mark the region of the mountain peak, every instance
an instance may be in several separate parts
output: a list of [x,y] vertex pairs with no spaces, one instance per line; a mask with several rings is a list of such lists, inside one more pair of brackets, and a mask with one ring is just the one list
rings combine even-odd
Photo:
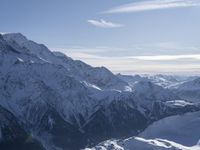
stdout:
[[10,41],[16,41],[16,42],[21,44],[29,40],[22,34],[20,33],[6,33],[8,34],[4,34],[3,36],[5,40]]
[[146,88],[150,89],[155,88],[159,88],[157,87],[161,88],[161,87],[149,81],[138,81],[140,82],[136,83],[134,87],[142,87],[144,89],[148,89]]
[[13,36],[18,37],[25,37],[26,38],[22,33],[18,32],[14,33],[6,33],[1,35],[6,36],[12,36],[15,37]]

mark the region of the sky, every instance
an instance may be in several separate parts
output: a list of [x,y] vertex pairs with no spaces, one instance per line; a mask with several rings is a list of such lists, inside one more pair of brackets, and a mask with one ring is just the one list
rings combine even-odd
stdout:
[[140,73],[195,74],[200,74],[200,0],[0,0],[1,7],[0,12],[0,33],[20,32],[28,38],[32,40],[46,45],[53,51],[60,51],[75,59],[79,59],[93,66],[105,66],[115,73],[131,74]]

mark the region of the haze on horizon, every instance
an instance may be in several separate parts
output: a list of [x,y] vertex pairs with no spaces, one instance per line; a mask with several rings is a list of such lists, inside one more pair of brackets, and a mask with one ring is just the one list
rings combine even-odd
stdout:
[[73,58],[82,60],[87,63],[94,66],[103,66],[107,67],[116,73],[132,74],[137,73],[161,73],[184,74],[200,74],[200,0],[120,0],[116,1],[106,0],[86,0],[82,1],[74,0],[62,0],[58,1],[52,0],[45,0],[41,1],[37,0],[32,1],[22,0],[15,1],[9,0],[0,0],[1,4],[0,15],[1,19],[0,24],[0,33],[15,32],[19,32],[33,40],[46,45],[52,50],[60,51]]

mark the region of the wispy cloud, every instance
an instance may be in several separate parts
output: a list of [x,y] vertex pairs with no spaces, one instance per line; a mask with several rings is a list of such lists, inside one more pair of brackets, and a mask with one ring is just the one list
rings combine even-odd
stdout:
[[192,44],[192,45],[188,43],[169,42],[157,42],[155,43],[136,43],[132,45],[132,49],[136,52],[138,52],[133,55],[147,56],[146,55],[180,55],[182,55],[199,54],[200,46],[199,44]]
[[127,58],[132,58],[141,60],[152,61],[165,61],[176,60],[185,59],[189,59],[200,60],[200,54],[196,54],[192,55],[163,55],[147,56],[131,56]]
[[88,24],[89,22],[92,26],[93,25],[97,27],[106,28],[118,28],[124,26],[124,25],[116,23],[115,23],[108,21],[106,21],[102,19],[100,20],[88,20]]
[[152,56],[132,56],[116,57],[100,56],[92,54],[81,53],[75,53],[71,52],[73,53],[67,53],[69,56],[75,59],[82,60],[87,63],[93,66],[103,66],[107,67],[114,72],[117,73],[133,74],[136,73],[164,73],[183,74],[200,74],[200,54],[192,55],[164,55],[156,56],[158,55]]
[[176,8],[192,7],[196,6],[200,6],[200,1],[198,0],[147,0],[149,1],[145,0],[147,1],[137,2],[131,3],[119,6],[106,11],[103,13],[122,13],[139,12],[153,10],[163,9]]
[[62,52],[76,60],[81,60],[93,66],[104,66],[116,73],[120,73],[119,72],[127,74],[138,73],[161,73],[190,74],[200,74],[200,54],[198,53],[194,54],[190,54],[178,55],[180,54],[172,55],[138,55],[120,56],[116,55],[112,56],[104,55],[100,55],[96,52],[109,50],[106,46],[106,49],[100,48],[101,49],[96,48],[87,50],[86,48],[80,49],[82,48],[76,49],[54,49]]

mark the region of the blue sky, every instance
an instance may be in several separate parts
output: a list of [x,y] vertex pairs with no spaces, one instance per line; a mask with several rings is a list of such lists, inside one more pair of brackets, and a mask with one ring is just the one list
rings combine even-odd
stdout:
[[40,43],[45,43],[51,50],[59,50],[76,59],[80,59],[94,66],[100,66],[104,65],[116,73],[119,72],[127,74],[138,73],[160,73],[193,74],[200,74],[200,0],[111,0],[35,0],[0,0],[1,4],[0,15],[0,32],[20,32],[29,38]]

